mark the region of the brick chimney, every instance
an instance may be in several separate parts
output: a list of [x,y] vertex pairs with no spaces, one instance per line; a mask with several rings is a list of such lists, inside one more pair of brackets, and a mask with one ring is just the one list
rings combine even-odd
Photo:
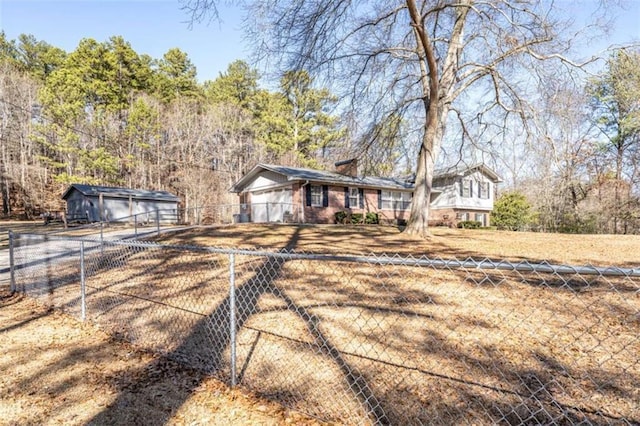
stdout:
[[354,177],[358,177],[357,162],[357,157],[352,159],[340,161],[335,163],[335,171],[340,174],[349,176]]

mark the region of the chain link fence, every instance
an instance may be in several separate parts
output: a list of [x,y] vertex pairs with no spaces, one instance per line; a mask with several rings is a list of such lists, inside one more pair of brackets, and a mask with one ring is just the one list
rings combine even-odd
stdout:
[[159,209],[118,218],[88,223],[65,223],[64,228],[52,227],[41,233],[51,235],[63,235],[77,237],[83,237],[100,236],[100,238],[140,238],[172,231],[177,229],[195,226],[224,225],[243,223],[304,223],[301,207],[290,203],[282,203],[270,202],[268,203],[234,204],[206,206],[184,209]]
[[139,346],[211,374],[232,385],[238,385],[322,420],[351,424],[640,424],[640,269],[557,266],[546,264],[376,256],[325,256],[284,250],[271,252],[203,247],[165,246],[146,242],[39,235],[11,234],[12,285],[18,290],[79,318],[86,319]]
[[[304,217],[301,206],[291,203],[266,202],[260,203],[225,204],[176,209],[158,209],[121,217],[107,219],[94,222],[75,222],[65,223],[64,229],[53,228],[48,234],[72,234],[76,236],[101,234],[106,233],[112,234],[116,233],[136,238],[173,229],[177,227],[212,225],[224,225],[242,223],[304,223]],[[45,225],[51,222],[47,216],[45,220]]]
[[252,203],[231,204],[223,205],[214,205],[183,209],[180,212],[180,223],[196,225],[211,225],[237,223],[299,223],[303,222],[303,218],[302,207],[297,204],[278,202],[256,202]]

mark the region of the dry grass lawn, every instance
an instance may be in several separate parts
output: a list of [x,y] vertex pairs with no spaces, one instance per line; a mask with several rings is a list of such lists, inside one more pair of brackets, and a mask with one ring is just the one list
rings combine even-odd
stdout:
[[[251,275],[265,273],[272,284],[268,292],[261,292],[239,338],[240,358],[248,362],[247,382],[278,383],[262,393],[287,402],[281,391],[289,386],[312,399],[324,397],[318,390],[344,373],[324,354],[301,354],[293,341],[306,346],[321,339],[347,355],[343,361],[355,370],[367,372],[370,388],[392,413],[399,401],[410,401],[415,419],[429,419],[435,413],[444,413],[439,422],[487,423],[486,413],[495,418],[520,403],[505,420],[510,424],[537,404],[552,413],[557,407],[578,407],[579,411],[604,410],[605,417],[594,417],[615,423],[618,417],[640,420],[639,394],[634,382],[640,379],[640,282],[591,282],[577,293],[532,286],[506,275],[500,286],[482,286],[483,276],[458,277],[454,272],[431,271],[416,273],[399,270],[387,278],[369,267],[338,264],[318,271],[305,261],[263,266],[250,259],[239,259],[238,283],[251,291]],[[229,389],[215,379],[113,338],[91,325],[81,323],[23,297],[1,293],[0,298],[0,424],[314,424],[318,422],[247,391]],[[166,244],[279,249],[334,254],[400,253],[404,255],[463,259],[471,258],[639,268],[640,262],[640,236],[589,235],[584,236],[446,229],[436,228],[427,240],[408,237],[392,227],[244,225],[201,228],[162,234],[154,240]],[[89,282],[94,290],[116,287],[141,299],[158,297],[180,306],[191,292],[194,300],[211,302],[198,307],[204,316],[223,305],[221,295],[198,287],[200,281],[226,283],[224,260],[200,265],[198,257],[181,259],[171,252],[155,254],[143,253],[127,254],[126,270],[97,270]],[[173,316],[142,317],[143,304],[130,311],[115,302],[103,320],[110,316],[124,324],[158,328],[157,336],[178,332]],[[292,383],[276,382],[290,366],[274,365],[274,350],[285,360],[293,359],[317,372]],[[525,403],[518,396],[532,391],[522,377],[544,386],[544,400]],[[388,363],[401,362],[413,368],[397,383],[397,370],[366,360],[375,354]],[[352,410],[347,391],[333,418],[338,422],[350,422],[343,411]],[[182,331],[193,346],[202,340],[197,324]],[[321,319],[318,334],[309,333],[311,318]],[[368,338],[357,337],[360,329],[372,328]],[[266,330],[275,341],[264,336],[254,330]],[[549,417],[533,417],[529,421],[549,421]],[[248,350],[259,341],[255,354]]]
[[635,268],[640,267],[640,235],[577,235],[439,228],[433,228],[431,238],[423,239],[402,234],[396,227],[372,226],[340,226],[326,225],[304,226],[246,224],[233,226],[201,228],[164,234],[157,241],[170,244],[195,244],[207,246],[242,247],[260,247],[274,249],[288,248],[296,251],[339,254],[398,253],[405,255],[463,259],[467,258],[538,262],[544,261],[560,264],[614,266]]
[[[243,425],[253,424],[264,425],[292,424],[315,425],[320,423],[242,390],[229,388],[220,382],[176,363],[114,339],[94,326],[82,323],[64,314],[51,310],[27,297],[0,291],[0,425],[15,426],[34,425],[212,425],[216,424]],[[116,401],[121,405],[105,414],[106,409]]]

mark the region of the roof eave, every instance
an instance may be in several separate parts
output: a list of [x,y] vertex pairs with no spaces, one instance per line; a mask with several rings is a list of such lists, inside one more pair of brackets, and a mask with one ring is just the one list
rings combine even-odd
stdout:
[[243,186],[244,186],[258,173],[259,169],[266,170],[270,170],[261,163],[255,165],[252,169],[237,181],[229,190],[229,192],[236,193],[242,193],[244,190]]
[[74,189],[75,189],[82,193],[82,191],[80,191],[73,186],[75,185],[70,185],[63,193],[61,198],[64,200],[65,200],[70,192]]
[[481,164],[476,168],[480,169],[487,175],[496,183],[498,183],[503,182],[502,178],[494,171],[485,165]]
[[503,182],[503,179],[494,171],[482,163],[480,163],[469,167],[465,169],[447,171],[434,175],[434,179],[438,178],[439,179],[450,177],[463,177],[471,171],[475,170],[479,170],[486,175],[493,181],[497,183]]
[[110,192],[102,192],[98,191],[98,193],[84,191],[76,184],[71,184],[65,191],[62,196],[62,199],[65,200],[71,192],[74,189],[86,197],[97,197],[103,194],[109,198],[134,198],[140,200],[165,201],[174,202],[179,202],[180,198],[170,193],[163,191],[158,191],[165,193],[161,195],[159,194],[155,196],[152,194],[126,194]]

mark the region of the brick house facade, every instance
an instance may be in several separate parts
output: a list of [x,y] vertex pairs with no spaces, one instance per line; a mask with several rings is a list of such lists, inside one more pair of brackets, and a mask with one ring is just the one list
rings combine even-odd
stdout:
[[[259,164],[236,183],[230,190],[239,194],[241,203],[246,203],[250,208],[249,220],[253,222],[288,222],[292,217],[295,222],[314,223],[335,223],[336,212],[345,212],[349,214],[374,212],[382,223],[403,223],[408,218],[413,187],[413,180],[358,176],[356,160],[336,163],[335,172]],[[430,224],[452,226],[463,220],[478,220],[485,226],[489,226],[496,184],[501,181],[497,174],[483,165],[445,169],[434,176],[434,186],[431,197]]]

